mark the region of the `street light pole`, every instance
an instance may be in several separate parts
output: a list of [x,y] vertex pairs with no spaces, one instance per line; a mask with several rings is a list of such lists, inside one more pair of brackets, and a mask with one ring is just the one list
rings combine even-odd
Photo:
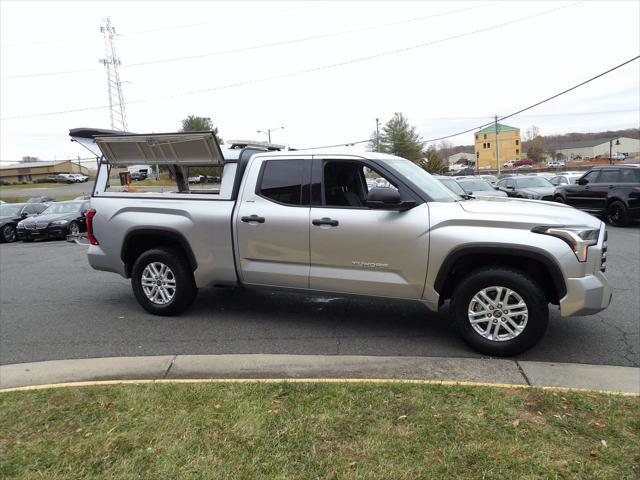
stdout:
[[376,152],[378,152],[380,151],[379,146],[380,148],[379,137],[379,118],[376,118]]
[[265,129],[267,130],[257,130],[257,133],[262,133],[267,135],[268,139],[268,143],[271,143],[271,133],[278,130],[286,128],[284,126],[280,126],[280,127]]
[[496,114],[494,117],[495,124],[496,138],[496,154],[497,170],[497,174],[500,175],[500,170],[499,151],[499,147],[498,126],[498,117]]
[[610,165],[614,164],[613,163],[612,155],[612,151],[613,141],[616,140],[616,146],[620,146],[619,137],[615,137],[611,139],[610,139],[609,143],[610,143],[609,162]]

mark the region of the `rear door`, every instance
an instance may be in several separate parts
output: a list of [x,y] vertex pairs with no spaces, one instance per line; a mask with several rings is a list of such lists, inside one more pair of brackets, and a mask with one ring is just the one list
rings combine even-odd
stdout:
[[422,296],[427,269],[429,237],[429,220],[427,203],[422,203],[404,212],[381,209],[371,209],[366,206],[366,197],[370,188],[366,180],[370,178],[383,178],[388,186],[399,191],[403,200],[414,199],[409,191],[390,176],[385,174],[370,162],[358,159],[334,158],[313,158],[312,201],[310,221],[310,288],[315,290],[368,295],[418,299]]
[[239,197],[234,220],[236,235],[236,245],[239,262],[239,274],[243,282],[247,284],[302,288],[306,289],[309,285],[309,184],[311,156],[306,156],[293,157],[255,158],[248,167],[243,189]]

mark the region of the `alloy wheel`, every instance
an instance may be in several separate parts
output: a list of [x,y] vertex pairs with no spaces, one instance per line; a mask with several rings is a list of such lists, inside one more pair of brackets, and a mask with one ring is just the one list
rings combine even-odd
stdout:
[[157,305],[166,305],[172,301],[176,292],[176,279],[172,270],[165,264],[161,262],[152,262],[147,265],[142,272],[141,283],[142,289],[148,300]]
[[499,342],[512,340],[520,335],[524,330],[527,324],[529,312],[526,304],[521,296],[513,290],[502,286],[490,286],[478,291],[472,298],[468,306],[468,319],[475,332],[486,339]]

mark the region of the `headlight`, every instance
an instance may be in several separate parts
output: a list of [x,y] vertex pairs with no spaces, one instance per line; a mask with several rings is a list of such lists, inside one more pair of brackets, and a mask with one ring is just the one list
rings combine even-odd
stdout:
[[21,222],[19,222],[16,227],[18,229],[23,229],[25,228],[23,223]]
[[539,226],[532,229],[533,233],[538,233],[550,235],[558,238],[564,241],[568,244],[580,262],[585,262],[587,259],[588,247],[597,244],[599,234],[600,230],[587,227],[568,227],[560,226],[556,227],[548,226]]
[[59,220],[51,222],[51,225],[64,225],[68,223],[68,221],[66,220]]

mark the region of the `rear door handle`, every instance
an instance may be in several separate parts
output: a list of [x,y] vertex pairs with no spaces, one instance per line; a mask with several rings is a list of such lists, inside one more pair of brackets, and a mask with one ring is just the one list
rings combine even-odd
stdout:
[[312,224],[316,226],[326,225],[330,226],[335,227],[339,225],[339,222],[336,220],[331,219],[331,218],[324,217],[320,219],[316,219],[312,220]]
[[241,221],[247,223],[253,222],[260,223],[265,223],[265,218],[254,214],[255,215],[241,217]]

